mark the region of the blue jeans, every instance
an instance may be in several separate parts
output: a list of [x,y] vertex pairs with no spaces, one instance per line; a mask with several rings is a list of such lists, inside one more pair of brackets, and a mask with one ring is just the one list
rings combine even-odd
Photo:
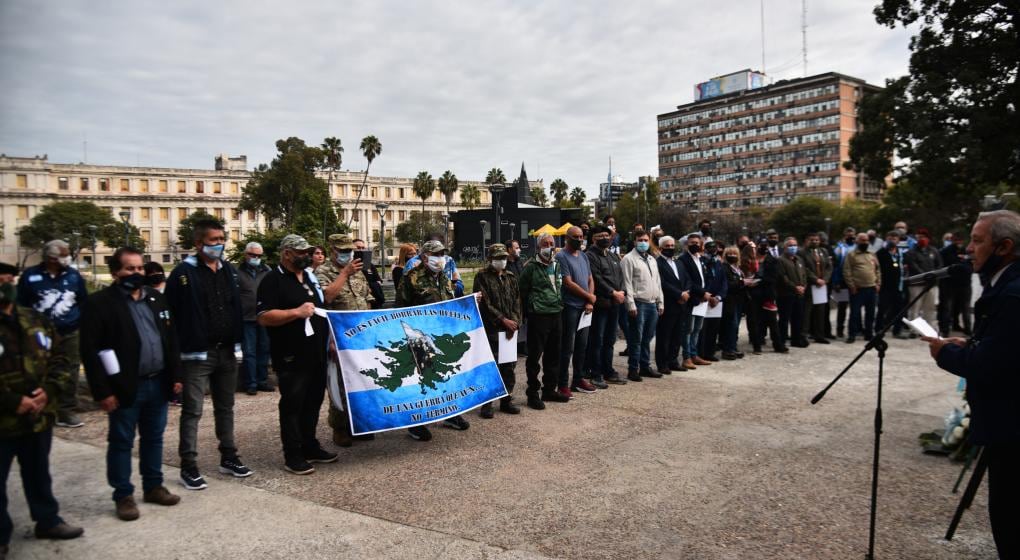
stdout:
[[52,428],[41,432],[0,439],[0,545],[7,545],[10,541],[13,529],[13,523],[8,513],[7,484],[8,477],[14,458],[18,459],[25,498],[28,504],[31,517],[41,529],[49,529],[63,522],[59,515],[59,505],[52,492],[52,485],[49,466],[49,456],[52,440]]
[[691,359],[698,356],[699,340],[704,318],[703,316],[687,315],[687,319],[684,324],[683,349],[683,355],[684,359]]
[[586,368],[594,380],[601,381],[606,377],[616,375],[613,369],[613,355],[618,315],[621,309],[621,305],[612,305],[606,308],[596,307],[593,313],[592,325],[589,334]]
[[[850,299],[851,315],[849,321],[849,336],[855,336],[862,335],[867,338],[872,337],[875,320],[876,290],[873,286],[869,288],[859,288],[856,294],[851,294]],[[863,327],[861,321],[861,311],[863,306],[864,312],[864,322]]]
[[164,480],[161,468],[163,449],[163,436],[167,421],[168,400],[161,381],[158,377],[139,379],[135,402],[129,407],[118,408],[109,414],[109,425],[107,459],[107,482],[114,488],[113,500],[133,495],[134,487],[131,482],[131,455],[136,429],[139,435],[139,470],[142,480],[143,491],[147,492],[161,486]]
[[[579,331],[577,329],[581,317],[584,312],[583,308],[576,308],[565,304],[560,316],[562,324],[558,381],[559,387],[574,387],[582,380],[584,375],[585,357],[590,327]],[[572,362],[573,375],[570,379],[570,366]]]
[[722,330],[721,335],[721,344],[723,352],[737,352],[737,344],[743,306],[741,302],[731,301],[726,301],[724,305]]
[[651,362],[650,343],[654,336],[658,317],[657,307],[655,303],[636,302],[637,316],[633,317],[628,316],[629,329],[627,333],[628,345],[630,352],[628,359],[628,372],[635,372],[641,369],[651,369]]
[[270,358],[269,340],[267,330],[253,321],[245,321],[243,325],[243,339],[242,343],[243,359],[241,372],[246,388],[251,389],[267,383],[268,375],[268,366]]

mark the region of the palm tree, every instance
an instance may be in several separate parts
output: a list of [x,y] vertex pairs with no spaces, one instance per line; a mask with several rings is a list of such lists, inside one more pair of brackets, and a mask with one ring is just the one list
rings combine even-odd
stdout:
[[530,193],[537,206],[541,207],[545,207],[548,201],[547,197],[544,191],[541,186],[536,185],[530,188]]
[[450,214],[450,205],[459,187],[457,176],[447,169],[438,180],[438,190],[444,195],[446,203],[447,214]]
[[568,184],[560,178],[556,178],[551,184],[549,188],[550,194],[552,195],[554,206],[561,206],[563,201],[567,196],[569,188]]
[[461,201],[465,208],[471,211],[479,205],[480,205],[481,195],[477,186],[472,184],[466,184],[461,190]]
[[422,224],[421,237],[424,242],[425,202],[434,192],[436,188],[436,183],[432,176],[426,171],[420,171],[414,180],[413,185],[413,191],[417,197],[422,200]]
[[578,187],[574,187],[570,192],[568,197],[571,202],[577,207],[581,207],[587,197],[586,193],[582,188]]
[[485,182],[490,185],[499,184],[505,184],[506,180],[505,176],[502,170],[498,168],[491,168],[487,175]]
[[[324,158],[324,163],[323,167],[329,170],[328,190],[331,187],[335,172],[341,168],[342,160],[342,154],[344,150],[340,139],[336,137],[326,137],[320,147],[323,152]],[[326,204],[324,208],[323,225],[323,246],[328,236],[328,220],[327,216],[330,205]]]
[[365,173],[363,178],[363,182],[357,196],[355,204],[348,222],[348,228],[350,225],[350,221],[356,213],[361,198],[366,186],[370,165],[377,156],[381,154],[381,144],[377,137],[373,135],[368,135],[362,139],[360,146],[362,152],[367,161]]

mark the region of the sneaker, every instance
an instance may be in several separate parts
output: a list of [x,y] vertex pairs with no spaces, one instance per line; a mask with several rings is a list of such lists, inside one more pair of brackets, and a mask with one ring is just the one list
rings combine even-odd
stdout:
[[180,407],[182,406],[182,402],[180,398],[178,397],[173,398],[169,403],[171,406]]
[[560,387],[557,389],[557,393],[563,396],[568,400],[572,399],[572,393],[569,387]]
[[126,496],[115,501],[115,510],[117,518],[123,521],[133,521],[138,519],[140,515],[139,510],[133,496]]
[[609,384],[621,385],[625,385],[627,382],[627,380],[622,378],[618,375],[611,375],[605,377],[605,382]]
[[643,381],[641,377],[637,371],[630,371],[632,372],[628,372],[627,378],[629,381],[636,382],[641,382]]
[[417,441],[422,441],[424,442],[432,440],[432,435],[430,431],[427,427],[423,426],[417,426],[408,429],[409,436],[413,439]]
[[286,461],[284,468],[287,471],[297,475],[306,475],[311,474],[316,471],[313,466],[302,458],[301,460],[290,460]]
[[605,381],[601,380],[592,380],[591,383],[595,388],[600,389],[608,389],[608,385]]
[[542,399],[537,395],[529,395],[527,398],[527,406],[535,410],[543,410],[546,408],[545,404]]
[[84,533],[84,528],[72,526],[64,522],[60,523],[47,529],[41,529],[37,524],[34,531],[35,537],[40,539],[61,540],[66,540],[78,538]]
[[187,490],[202,490],[208,487],[204,479],[200,474],[197,467],[191,467],[187,468],[182,468],[180,474],[180,482]]
[[450,428],[457,430],[462,431],[469,429],[471,424],[461,416],[455,416],[443,420],[443,425]]
[[595,393],[597,389],[595,385],[594,385],[586,379],[582,379],[578,384],[571,388],[571,390],[576,391],[583,393]]
[[56,425],[60,427],[71,428],[78,428],[84,426],[84,422],[79,417],[72,413],[66,414],[59,414]]
[[494,416],[494,412],[493,408],[492,403],[485,403],[481,408],[479,412],[480,417],[484,419],[492,419]]
[[767,311],[774,312],[778,311],[778,308],[773,301],[767,301],[762,304],[762,309]]
[[499,410],[504,413],[514,415],[521,413],[521,409],[510,401],[501,401],[499,406]]
[[320,447],[318,448],[304,453],[304,460],[308,463],[331,463],[338,460],[338,454],[326,451]]
[[[168,489],[163,486],[159,486],[148,491],[143,494],[143,501],[147,503],[152,503],[165,506],[172,506],[178,504],[180,500],[180,496],[170,493]],[[118,501],[118,516],[120,516],[120,506]]]
[[235,477],[244,478],[253,474],[253,472],[241,462],[239,457],[235,456],[230,458],[223,458],[218,469],[221,474],[229,474]]

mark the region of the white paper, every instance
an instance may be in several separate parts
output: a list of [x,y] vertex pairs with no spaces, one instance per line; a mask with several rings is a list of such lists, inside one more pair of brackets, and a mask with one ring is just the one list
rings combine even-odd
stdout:
[[706,318],[721,318],[722,316],[723,302],[719,302],[715,307],[707,307],[704,317]]
[[832,301],[839,303],[844,303],[849,302],[850,296],[848,289],[839,289],[833,291],[832,296]]
[[577,330],[580,331],[585,328],[590,327],[592,323],[593,313],[582,313]]
[[918,317],[913,320],[908,320],[902,317],[902,321],[913,331],[922,336],[933,338],[940,338],[937,331],[926,321],[922,317]]
[[308,336],[312,336],[314,335],[314,331],[310,318],[306,318],[305,325],[305,335]]
[[819,305],[827,303],[828,299],[827,286],[824,285],[820,286],[815,285],[811,287],[812,303],[814,305]]
[[705,317],[708,309],[708,302],[703,302],[693,307],[692,311],[692,315],[695,316]]
[[518,331],[514,331],[513,336],[508,340],[505,331],[497,333],[498,342],[498,363],[500,364],[512,362],[516,362],[518,357],[517,355]]
[[120,368],[119,361],[114,350],[112,349],[106,349],[98,351],[98,356],[104,368],[109,376],[115,375],[120,373]]

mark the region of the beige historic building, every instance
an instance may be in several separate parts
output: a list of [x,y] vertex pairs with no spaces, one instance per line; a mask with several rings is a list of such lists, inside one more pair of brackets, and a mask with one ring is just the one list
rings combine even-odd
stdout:
[[[43,206],[58,200],[89,201],[109,210],[115,219],[120,219],[121,212],[128,211],[130,223],[138,228],[146,241],[149,259],[169,264],[181,255],[176,242],[176,230],[181,220],[200,208],[224,221],[230,240],[238,241],[249,230],[263,231],[267,225],[263,216],[238,209],[242,191],[252,174],[246,169],[246,157],[216,156],[213,170],[52,163],[46,156],[14,157],[0,154],[0,222],[3,238],[0,242],[0,261],[33,263],[39,260],[39,249],[20,247],[17,233]],[[392,236],[396,225],[407,219],[411,211],[420,210],[422,202],[412,192],[413,178],[369,176],[357,210],[353,207],[366,174],[362,172],[341,171],[333,174],[330,184],[331,197],[341,205],[341,220],[350,222],[355,235],[371,242],[379,239],[380,217],[376,205],[385,203],[385,235]],[[446,213],[446,198],[437,190],[425,203],[426,212]],[[80,260],[83,266],[92,262],[91,239],[87,232],[82,232]],[[490,205],[490,195],[481,181],[460,181],[460,187],[470,184],[478,187],[481,196],[480,207]],[[99,243],[96,253],[98,264],[113,250]],[[451,212],[464,208],[458,191],[450,205]]]

